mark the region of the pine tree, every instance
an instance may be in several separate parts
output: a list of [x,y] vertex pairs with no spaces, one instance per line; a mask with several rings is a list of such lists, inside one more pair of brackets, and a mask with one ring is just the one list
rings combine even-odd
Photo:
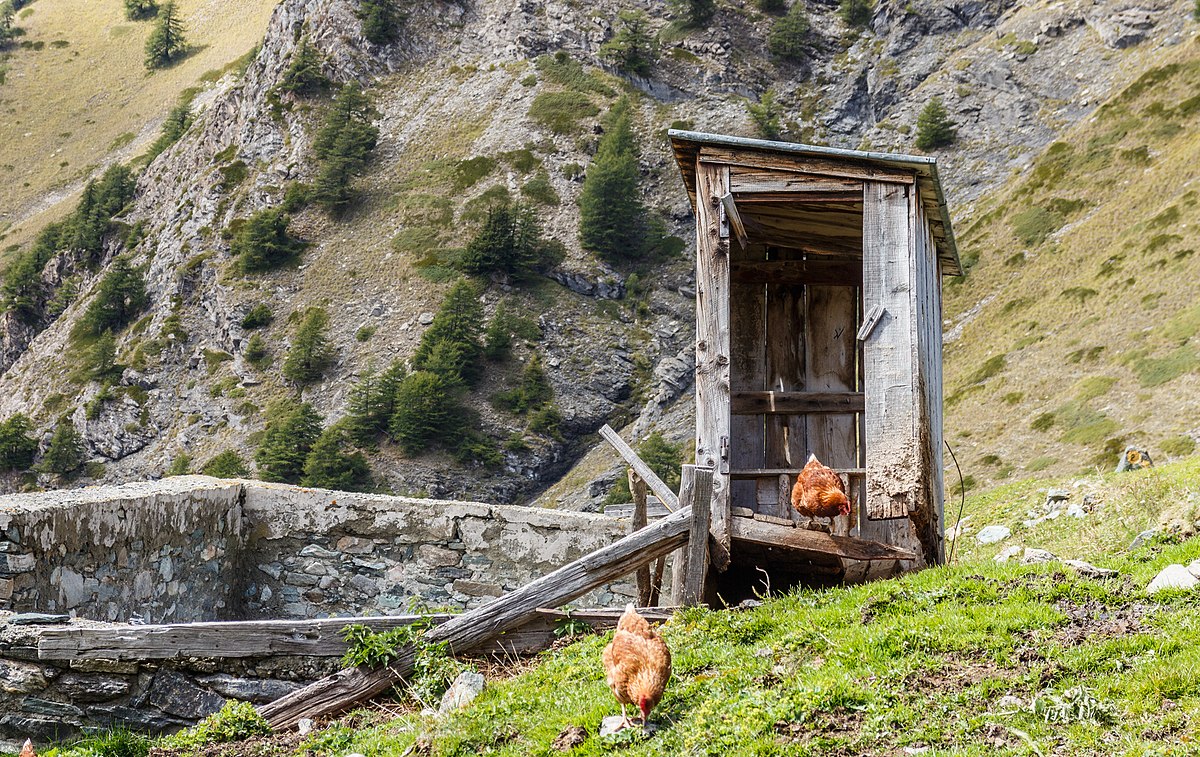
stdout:
[[457,421],[460,410],[453,388],[447,384],[443,378],[431,372],[419,370],[407,376],[401,383],[396,394],[395,412],[390,420],[389,435],[410,455],[420,453],[436,441],[450,437],[461,425]]
[[265,208],[256,212],[244,220],[238,229],[231,244],[231,250],[238,259],[238,264],[243,272],[256,273],[274,269],[294,259],[304,248],[304,242],[289,236],[288,229],[291,219],[279,208]]
[[321,434],[306,457],[301,485],[344,491],[369,491],[372,484],[370,465],[361,452],[346,453],[343,448],[349,444],[347,432],[342,424],[334,424]]
[[506,302],[501,301],[497,306],[494,314],[484,334],[484,357],[492,361],[501,361],[507,359],[511,353],[511,349],[513,338],[513,319]]
[[647,211],[640,198],[638,152],[631,127],[630,104],[628,98],[621,98],[610,111],[607,128],[587,172],[580,198],[580,241],[584,247],[611,261],[624,261],[636,259],[648,251],[648,225],[645,220]]
[[319,94],[330,87],[331,83],[321,70],[322,57],[306,35],[298,45],[291,64],[284,73],[278,87],[281,91],[290,92],[302,97],[306,97]]
[[249,475],[249,471],[244,460],[236,451],[229,449],[220,453],[208,461],[201,469],[201,474],[218,478],[244,478]]
[[555,260],[553,253],[541,238],[541,231],[536,217],[530,208],[517,203],[503,202],[490,208],[484,226],[468,244],[462,255],[460,265],[465,272],[473,274],[500,274],[504,281],[529,275],[537,270],[554,264]]
[[[472,386],[483,371],[480,362],[483,350],[480,339],[481,327],[484,319],[482,307],[478,300],[478,293],[473,284],[461,280],[452,287],[430,326],[424,334],[412,358],[412,366],[418,370],[427,370],[436,347],[443,342],[458,350],[453,356],[459,367],[459,379]],[[439,367],[445,365],[446,349],[440,355]]]
[[124,0],[125,11],[127,19],[132,20],[139,20],[152,17],[157,14],[159,8],[156,0]]
[[3,49],[16,35],[16,31],[13,21],[15,14],[15,8],[11,1],[0,3],[0,49]]
[[190,105],[185,102],[176,106],[169,112],[162,125],[159,137],[148,150],[148,157],[151,161],[173,144],[178,141],[190,126],[193,120]]
[[296,330],[293,342],[282,368],[283,375],[292,382],[303,385],[318,381],[332,362],[334,355],[326,333],[329,317],[324,308],[310,307]]
[[541,362],[539,354],[534,352],[523,370],[520,383],[515,389],[500,394],[497,398],[500,404],[518,413],[524,413],[541,408],[553,400],[553,391]]
[[371,122],[378,115],[369,98],[356,82],[350,82],[341,89],[322,125],[314,137],[313,151],[321,165],[311,198],[333,210],[343,208],[351,199],[350,184],[355,175],[361,172],[377,142],[379,131]]
[[259,303],[246,313],[241,322],[242,329],[251,330],[260,329],[270,325],[273,320],[273,314],[269,306],[264,303]]
[[362,0],[358,15],[362,23],[363,35],[374,44],[386,44],[394,40],[405,18],[395,6],[393,0]]
[[687,27],[696,28],[706,26],[713,16],[716,9],[716,0],[669,0],[673,13],[683,17],[684,22]]
[[758,103],[748,103],[748,110],[758,129],[759,135],[765,139],[776,140],[781,137],[781,114],[776,102],[773,89],[768,88],[762,95]]
[[190,455],[185,452],[176,457],[168,468],[164,473],[165,477],[188,475],[190,469],[191,463]]
[[47,449],[40,464],[40,471],[55,474],[63,477],[71,475],[81,467],[84,461],[84,450],[82,441],[72,422],[64,417],[56,426]]
[[347,418],[347,431],[358,444],[371,445],[380,434],[387,432],[391,417],[395,410],[396,392],[407,373],[402,362],[396,361],[387,370],[377,375],[369,367],[349,395]]
[[247,362],[256,367],[261,367],[269,361],[270,354],[265,341],[260,334],[256,333],[251,336],[246,345],[243,355]]
[[618,15],[622,26],[612,39],[602,45],[599,52],[601,57],[614,63],[624,72],[646,77],[651,71],[654,58],[653,49],[653,38],[649,30],[649,22],[643,11],[622,10]]
[[801,60],[808,53],[811,26],[806,10],[804,0],[795,0],[784,17],[775,22],[768,36],[768,50],[777,57],[792,60]]
[[279,400],[272,404],[267,411],[268,419],[259,447],[255,454],[254,459],[260,478],[267,481],[298,483],[302,476],[306,459],[322,429],[322,418],[308,402],[297,405],[285,400]]
[[112,331],[105,331],[87,350],[84,360],[82,377],[88,380],[99,382],[109,381],[120,375],[121,369],[116,363],[116,343]]
[[146,307],[148,300],[142,274],[131,266],[125,258],[116,258],[98,286],[96,294],[78,323],[76,336],[101,336],[106,331],[118,331],[132,321],[134,317]]
[[873,12],[873,5],[872,0],[840,0],[838,11],[839,15],[848,26],[855,29],[863,29],[870,24]]
[[146,42],[145,68],[152,70],[163,67],[180,58],[188,50],[184,34],[185,29],[174,1],[170,0],[160,9],[157,25]]
[[934,97],[927,104],[918,116],[916,146],[922,150],[929,150],[948,145],[956,141],[957,133],[954,128],[955,124],[950,118],[944,105],[939,97]]
[[31,434],[34,425],[25,415],[18,413],[0,423],[0,471],[9,472],[28,470],[32,467],[38,444]]

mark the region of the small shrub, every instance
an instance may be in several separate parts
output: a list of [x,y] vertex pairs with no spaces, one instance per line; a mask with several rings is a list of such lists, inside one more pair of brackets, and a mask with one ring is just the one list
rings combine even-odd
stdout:
[[768,36],[768,50],[775,56],[789,60],[802,60],[809,51],[811,24],[806,11],[804,0],[796,0],[784,16],[775,22]]
[[249,470],[244,460],[235,450],[230,449],[222,452],[211,459],[201,468],[200,472],[204,475],[220,478],[246,478],[249,474]]
[[252,330],[264,328],[269,325],[273,320],[273,315],[269,306],[264,303],[260,303],[247,312],[241,322],[242,328],[246,330]]
[[291,63],[285,72],[278,86],[279,91],[290,92],[303,98],[319,94],[332,86],[331,82],[321,71],[322,57],[306,35],[297,47]]
[[30,435],[34,428],[30,419],[21,413],[17,413],[0,423],[0,471],[11,472],[31,469],[39,442]]
[[873,12],[873,0],[841,0],[838,9],[838,14],[847,25],[855,29],[865,29],[870,23]]
[[537,203],[548,206],[557,206],[560,202],[560,198],[550,182],[549,174],[543,170],[523,185],[521,189],[522,195]]
[[669,4],[674,14],[682,17],[685,27],[698,28],[706,26],[716,12],[716,0],[669,0]]
[[84,462],[84,449],[82,440],[71,421],[64,416],[56,426],[47,449],[39,466],[41,472],[57,474],[62,477],[70,476],[79,470]]
[[1044,432],[1050,429],[1055,424],[1055,415],[1052,413],[1042,413],[1033,420],[1030,425],[1031,429]]
[[108,331],[119,331],[132,321],[149,303],[142,274],[131,266],[125,258],[117,258],[98,286],[96,294],[72,333],[78,338],[99,336]]
[[254,213],[237,226],[230,250],[237,256],[239,269],[247,273],[258,273],[273,270],[291,261],[304,249],[305,243],[290,236],[288,230],[290,219],[281,208],[266,208]]
[[541,92],[534,99],[529,111],[529,117],[557,134],[569,134],[578,130],[579,121],[583,118],[597,115],[599,110],[585,94],[571,91]]
[[355,337],[356,341],[363,343],[369,341],[376,331],[376,327],[374,326],[365,325],[356,330]]
[[785,12],[787,8],[786,0],[757,0],[759,9],[770,14],[780,14]]
[[775,94],[773,89],[768,88],[761,96],[758,103],[748,103],[747,108],[760,136],[765,139],[776,140],[781,137],[781,112],[775,100]]
[[473,186],[480,180],[488,175],[495,169],[496,161],[492,158],[484,156],[477,157],[463,160],[458,163],[454,171],[451,187],[454,192],[461,192]]
[[164,473],[166,477],[187,475],[190,469],[191,463],[191,457],[186,453],[182,453],[173,460],[171,464]]
[[206,718],[193,728],[164,738],[161,743],[164,747],[193,751],[206,746],[241,741],[257,736],[271,733],[271,728],[251,703],[228,700],[220,711]]
[[124,4],[126,17],[130,20],[140,20],[155,16],[158,12],[159,8],[156,0],[124,0]]
[[362,30],[364,37],[375,44],[386,44],[395,40],[405,20],[404,16],[396,6],[393,0],[362,0],[357,14],[362,23]]
[[1040,207],[1030,207],[1014,215],[1011,220],[1011,225],[1015,236],[1024,244],[1032,246],[1041,244],[1065,223],[1065,219],[1062,214]]

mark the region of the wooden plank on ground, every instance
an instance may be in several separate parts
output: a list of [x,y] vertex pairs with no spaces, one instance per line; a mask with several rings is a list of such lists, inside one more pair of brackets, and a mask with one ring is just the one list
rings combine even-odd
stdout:
[[627,463],[646,483],[667,509],[673,512],[678,508],[678,497],[649,467],[621,437],[618,433],[606,424],[598,431],[603,438],[611,444]]
[[756,519],[736,518],[732,525],[732,536],[734,540],[799,552],[860,560],[913,560],[916,556],[913,552],[877,542],[848,537],[831,535],[823,532],[775,524]]
[[[666,554],[686,542],[691,520],[691,509],[681,509],[670,516],[567,565],[477,609],[458,615],[428,632],[425,637],[431,643],[446,642],[453,653],[462,653],[523,624],[536,615],[538,608],[565,604]],[[359,667],[342,671],[313,683],[260,708],[260,712],[273,728],[290,727],[303,717],[315,717],[339,711],[380,693],[411,672],[414,660],[410,647],[390,667],[374,670]]]
[[696,464],[714,469],[711,528],[716,542],[712,563],[719,572],[728,568],[729,527],[731,500],[728,480],[730,439],[730,283],[729,278],[730,246],[720,235],[720,198],[728,192],[729,167],[701,161],[697,163],[696,186],[697,267],[696,272],[697,309],[695,389],[696,395]]
[[683,482],[681,488],[681,502],[691,506],[693,517],[689,532],[683,593],[676,603],[685,606],[693,606],[703,603],[705,599],[710,562],[709,550],[711,509],[704,506],[711,499],[713,472],[711,468],[700,468],[686,464],[683,469]]
[[807,414],[855,414],[863,411],[865,400],[863,393],[850,391],[809,391],[805,392],[749,391],[734,391],[731,398],[731,411],[734,415]]

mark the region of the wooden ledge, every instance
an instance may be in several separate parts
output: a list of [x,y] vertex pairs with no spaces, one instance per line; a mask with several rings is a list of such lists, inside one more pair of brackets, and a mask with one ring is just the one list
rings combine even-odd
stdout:
[[878,542],[849,537],[836,536],[820,532],[780,525],[759,520],[744,518],[732,518],[731,523],[731,537],[735,542],[740,541],[762,546],[771,547],[809,554],[826,555],[857,560],[915,560],[917,556],[909,551]]

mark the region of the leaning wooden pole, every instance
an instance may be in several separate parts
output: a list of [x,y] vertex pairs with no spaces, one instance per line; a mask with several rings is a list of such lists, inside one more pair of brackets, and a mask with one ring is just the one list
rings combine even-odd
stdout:
[[[684,544],[691,524],[690,508],[681,508],[667,517],[602,549],[598,550],[481,607],[457,616],[427,633],[426,638],[431,643],[447,642],[452,651],[466,651],[521,625],[537,614],[539,608],[560,606],[625,575]],[[407,647],[392,665],[378,669],[358,667],[344,670],[313,683],[260,708],[260,713],[273,728],[289,727],[306,717],[316,717],[340,711],[386,690],[411,672],[414,661],[413,650]]]

